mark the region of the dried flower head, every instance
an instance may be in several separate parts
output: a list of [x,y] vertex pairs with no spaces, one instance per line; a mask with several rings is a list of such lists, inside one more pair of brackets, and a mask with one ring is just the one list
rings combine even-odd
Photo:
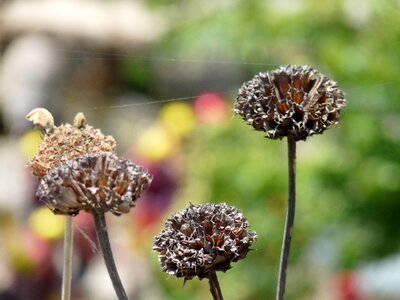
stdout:
[[114,154],[86,154],[57,166],[49,171],[42,179],[38,188],[37,195],[46,201],[47,206],[56,214],[60,214],[77,215],[81,209],[88,211],[96,210],[104,213],[110,211],[116,215],[127,213],[151,182],[151,175],[140,166],[134,164],[128,160],[118,159]]
[[253,126],[256,130],[265,131],[268,138],[273,139],[280,139],[291,134],[297,140],[305,140],[308,136],[321,133],[330,126],[338,123],[341,110],[345,107],[346,103],[343,92],[338,87],[336,83],[314,69],[307,66],[294,66],[281,67],[270,73],[261,73],[243,85],[239,90],[234,109],[235,113],[240,115],[249,124]]
[[[29,163],[30,166],[34,175],[41,178],[51,169],[67,161],[88,153],[95,154],[114,152],[116,147],[116,142],[112,136],[106,136],[99,130],[87,125],[80,128],[78,128],[69,124],[54,127],[52,134],[44,136],[39,146],[39,150]],[[83,118],[75,121],[81,125],[84,124]]]
[[180,277],[184,277],[186,281],[196,276],[202,279],[209,276],[213,271],[227,271],[231,266],[231,262],[235,262],[246,257],[250,247],[256,240],[257,236],[255,232],[249,231],[247,221],[239,211],[235,207],[224,204],[208,204],[195,206],[191,204],[183,211],[177,213],[165,222],[165,227],[159,235],[155,237],[153,249],[159,252],[159,261],[162,268],[166,273]]

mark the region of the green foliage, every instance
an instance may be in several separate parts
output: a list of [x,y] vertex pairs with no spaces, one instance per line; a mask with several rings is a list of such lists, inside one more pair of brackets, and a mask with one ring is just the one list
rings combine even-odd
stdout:
[[[231,60],[244,63],[242,69],[249,80],[257,72],[272,69],[279,64],[310,64],[337,81],[347,94],[348,106],[338,127],[304,142],[298,142],[298,202],[293,245],[290,264],[288,293],[297,297],[312,288],[311,279],[304,275],[300,280],[303,284],[292,284],[290,277],[313,263],[304,258],[311,244],[320,237],[331,238],[337,245],[333,259],[333,269],[339,272],[348,268],[353,268],[365,261],[377,259],[400,250],[399,218],[400,204],[400,55],[400,13],[398,1],[346,1],[324,2],[313,0],[297,1],[294,8],[286,7],[278,1],[233,1],[224,7],[210,9],[205,13],[185,17],[157,46],[156,53],[169,57]],[[227,299],[273,299],[285,215],[287,190],[286,141],[273,141],[263,138],[262,133],[254,131],[237,117],[217,126],[199,126],[188,149],[186,161],[188,167],[186,192],[183,198],[194,203],[207,202],[227,202],[243,210],[252,228],[259,233],[259,240],[247,259],[240,262],[229,273],[220,275],[221,285]],[[176,291],[171,287],[176,285],[174,279],[164,283],[172,298],[187,297],[195,289],[207,290],[207,284],[190,282],[183,290]],[[235,93],[239,86],[232,86],[231,92]],[[244,64],[258,61],[264,64]],[[363,7],[351,8],[357,3]]]
[[152,74],[151,65],[147,59],[125,59],[120,66],[119,73],[123,80],[125,85],[133,88],[138,91],[143,92],[148,92],[152,83],[151,78],[155,75]]

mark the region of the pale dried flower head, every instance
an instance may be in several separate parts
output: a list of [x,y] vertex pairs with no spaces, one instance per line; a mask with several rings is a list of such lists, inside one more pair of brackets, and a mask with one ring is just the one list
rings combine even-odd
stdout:
[[164,272],[179,277],[184,277],[186,281],[196,276],[202,279],[210,276],[211,272],[220,271],[224,272],[231,267],[231,263],[239,260],[245,258],[250,249],[249,247],[256,241],[258,235],[254,232],[249,230],[249,225],[242,213],[232,206],[223,203],[221,204],[208,204],[195,206],[191,204],[183,211],[175,214],[165,222],[165,227],[159,235],[155,237],[153,250],[159,252],[159,262]]
[[29,164],[34,175],[41,178],[51,169],[62,163],[88,153],[94,154],[107,153],[114,153],[116,146],[116,142],[113,137],[104,135],[100,130],[88,125],[79,129],[76,127],[69,124],[54,127],[53,134],[45,135],[39,146],[39,151],[31,160]]
[[87,154],[72,160],[67,161],[50,170],[47,175],[42,178],[38,188],[37,195],[46,202],[47,206],[56,214],[77,215],[80,210],[91,211],[95,210],[102,213],[109,211],[116,215],[130,212],[130,208],[134,206],[135,202],[148,187],[152,179],[150,174],[142,167],[133,163],[128,160],[119,159],[114,154]]
[[257,130],[266,131],[266,137],[272,139],[280,139],[290,134],[296,140],[303,140],[312,135],[321,133],[332,125],[338,124],[341,110],[345,107],[346,103],[343,92],[339,88],[336,83],[309,66],[282,66],[270,73],[260,73],[251,80],[243,84],[239,91],[233,111],[240,116]]

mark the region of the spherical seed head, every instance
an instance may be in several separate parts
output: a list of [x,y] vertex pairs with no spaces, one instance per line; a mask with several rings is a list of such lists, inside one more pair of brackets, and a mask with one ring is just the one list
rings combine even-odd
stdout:
[[100,130],[87,125],[79,129],[69,124],[54,127],[54,131],[49,135],[45,135],[39,146],[39,151],[28,164],[31,168],[34,175],[41,178],[51,169],[67,161],[88,153],[95,154],[105,153],[109,152],[114,153],[116,146],[116,142],[113,137],[102,134]]
[[45,200],[48,207],[56,214],[77,215],[80,210],[92,211],[97,210],[103,212],[111,211],[114,215],[119,215],[130,212],[130,208],[134,206],[135,202],[148,187],[151,181],[151,176],[143,167],[136,165],[128,160],[118,159],[114,154],[85,154],[75,159],[67,161],[50,170],[41,180],[38,188],[37,195]]
[[246,122],[258,130],[266,132],[266,137],[272,139],[280,139],[291,134],[296,140],[304,140],[314,134],[319,134],[332,125],[338,125],[340,113],[346,104],[344,94],[339,88],[336,83],[314,69],[307,66],[282,66],[270,73],[261,73],[243,85],[239,90],[234,109],[235,114],[239,114]]
[[248,222],[236,208],[223,203],[224,204],[208,204],[195,206],[191,204],[183,211],[177,213],[165,222],[165,227],[159,235],[155,237],[153,250],[159,252],[159,262],[164,272],[179,277],[184,277],[186,281],[196,276],[202,279],[209,276],[211,271],[225,271],[231,268],[231,262],[235,262],[246,257],[250,246],[256,241],[257,237],[256,233],[248,230]]

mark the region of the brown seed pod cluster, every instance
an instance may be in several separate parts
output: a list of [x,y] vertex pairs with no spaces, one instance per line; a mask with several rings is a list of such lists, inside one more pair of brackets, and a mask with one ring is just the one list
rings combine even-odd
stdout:
[[255,232],[249,230],[249,225],[246,219],[236,208],[223,203],[224,204],[208,204],[195,206],[191,204],[183,211],[175,214],[165,222],[165,227],[159,235],[155,237],[153,250],[159,252],[159,262],[164,272],[179,277],[184,277],[186,281],[196,276],[202,279],[208,277],[214,271],[225,271],[231,268],[231,263],[239,260],[245,258],[250,249],[248,248],[256,241],[257,237]]
[[261,73],[243,85],[239,90],[234,109],[235,114],[239,115],[257,130],[266,131],[266,137],[272,139],[280,139],[291,134],[296,140],[303,140],[312,135],[321,133],[332,125],[336,125],[339,121],[340,112],[346,105],[344,94],[339,88],[336,83],[309,66],[282,66],[271,73]]
[[65,124],[54,128],[51,134],[42,136],[44,137],[40,144],[38,153],[33,157],[29,164],[34,175],[41,178],[51,169],[67,161],[78,157],[81,155],[91,153],[91,154],[112,153],[115,151],[116,146],[116,142],[113,137],[102,134],[100,130],[87,125],[80,128],[78,128],[69,124]]
[[42,179],[38,188],[37,195],[46,202],[47,206],[56,214],[60,214],[77,215],[81,209],[88,211],[96,210],[104,213],[110,211],[116,215],[120,215],[124,213],[128,213],[142,193],[149,185],[152,179],[150,174],[140,166],[134,164],[128,160],[118,159],[115,155],[109,154],[85,154],[75,159],[67,161],[50,170]]

